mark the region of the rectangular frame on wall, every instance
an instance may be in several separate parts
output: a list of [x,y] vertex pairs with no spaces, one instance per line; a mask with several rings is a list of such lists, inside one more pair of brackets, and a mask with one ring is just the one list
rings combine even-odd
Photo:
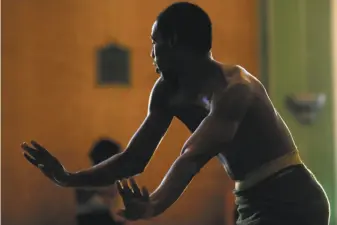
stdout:
[[131,83],[131,76],[130,71],[131,73],[130,63],[131,53],[130,49],[129,49],[124,46],[119,45],[111,42],[97,49],[96,56],[96,85],[100,87],[109,87],[118,85],[124,87],[130,87]]

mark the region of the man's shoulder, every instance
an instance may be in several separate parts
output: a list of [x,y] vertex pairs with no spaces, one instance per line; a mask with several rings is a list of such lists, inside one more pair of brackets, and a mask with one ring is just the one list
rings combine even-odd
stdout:
[[248,85],[252,82],[253,78],[253,75],[250,73],[244,68],[240,66],[233,66],[228,72],[228,82],[229,86],[235,84],[244,84]]
[[240,66],[234,66],[236,67],[232,70],[232,74],[229,77],[228,82],[227,89],[231,88],[238,89],[246,90],[248,94],[261,94],[261,90],[263,93],[265,89],[263,85],[259,79],[255,76],[250,73],[244,68]]
[[254,96],[256,96],[260,89],[262,85],[257,78],[256,78],[241,66],[232,66],[227,68],[226,75],[227,83],[225,87],[217,93],[215,102],[217,105],[221,105],[225,104],[226,106],[233,105],[237,105],[235,106],[249,104],[254,100]]
[[170,88],[167,82],[161,77],[159,78],[158,78],[154,84],[150,95],[150,99],[149,104],[150,104],[150,108],[163,108],[167,109],[170,96]]
[[153,86],[152,90],[156,90],[160,89],[164,87],[166,83],[162,77],[159,77],[155,82]]
[[163,97],[169,93],[167,93],[169,86],[165,80],[161,77],[159,77],[155,82],[152,88],[151,95],[152,96],[159,96]]

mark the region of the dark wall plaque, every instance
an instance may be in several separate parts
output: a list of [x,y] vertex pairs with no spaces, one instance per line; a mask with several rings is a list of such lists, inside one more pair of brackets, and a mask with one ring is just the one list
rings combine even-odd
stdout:
[[99,85],[120,84],[130,84],[130,57],[129,50],[124,47],[118,45],[112,44],[104,46],[98,50],[97,59],[97,80]]

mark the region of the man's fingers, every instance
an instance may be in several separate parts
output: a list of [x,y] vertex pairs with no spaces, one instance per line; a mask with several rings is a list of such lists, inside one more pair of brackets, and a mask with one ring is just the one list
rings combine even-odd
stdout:
[[149,192],[146,187],[142,187],[142,192],[143,198],[144,200],[148,200],[150,198],[149,195],[150,197],[149,193]]
[[131,197],[132,193],[132,191],[130,189],[126,180],[121,180],[123,181],[118,181],[117,184],[117,188],[119,192],[119,193],[122,197],[125,200],[129,199]]
[[30,147],[30,145],[29,147],[27,143],[23,143],[21,146],[21,149],[22,147],[24,151],[25,150],[28,154],[37,159],[38,158],[40,154],[38,153],[40,152],[35,149]]
[[32,149],[34,148],[29,147],[29,145],[25,142],[24,141],[21,145],[21,147],[23,150]]
[[131,189],[128,183],[127,179],[123,179],[122,182],[124,193],[125,197],[130,197],[128,198],[132,197],[132,193],[133,194]]
[[120,181],[116,181],[118,182],[116,183],[119,194],[123,197],[124,193],[123,187]]
[[141,197],[142,195],[140,190],[135,180],[133,179],[135,178],[131,178],[129,179],[131,186],[131,187],[136,198],[137,197]]
[[129,188],[129,186],[127,180],[128,179],[124,179],[123,178],[122,183],[124,190],[125,188]]
[[23,153],[25,158],[26,158],[28,162],[29,162],[35,166],[38,167],[38,162],[35,160],[37,159],[35,159],[26,153]]
[[49,155],[49,153],[46,149],[36,142],[37,141],[32,140],[31,143],[36,149],[44,153],[48,153]]

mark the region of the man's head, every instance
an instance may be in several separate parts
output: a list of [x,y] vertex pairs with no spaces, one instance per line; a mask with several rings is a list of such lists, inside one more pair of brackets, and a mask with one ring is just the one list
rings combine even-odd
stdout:
[[112,156],[121,152],[121,148],[119,144],[111,140],[107,139],[102,139],[94,143],[94,144],[91,151],[89,152],[89,156],[91,160],[94,165],[98,164],[103,161],[111,157]]
[[179,2],[171,5],[159,14],[152,28],[152,34],[151,34],[153,45],[151,55],[157,67],[157,72],[164,72],[170,69],[174,69],[182,65],[176,65],[180,60],[192,55],[198,57],[204,57],[209,55],[212,45],[212,25],[209,17],[206,12],[196,5],[188,2]]

